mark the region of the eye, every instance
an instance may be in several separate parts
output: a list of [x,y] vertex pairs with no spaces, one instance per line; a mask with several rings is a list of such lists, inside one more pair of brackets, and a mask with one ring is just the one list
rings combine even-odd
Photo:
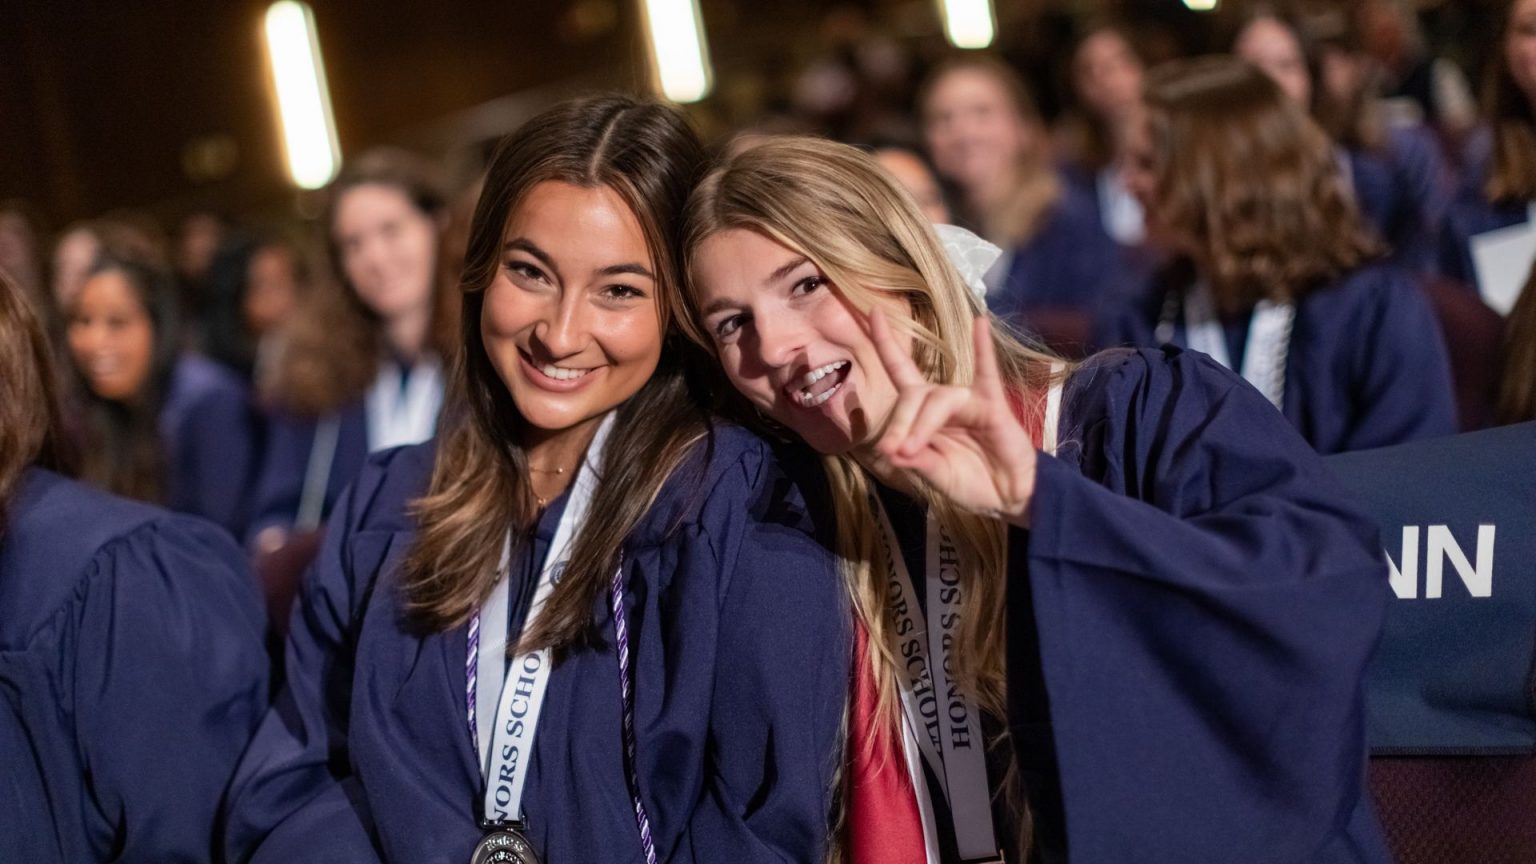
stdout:
[[601,294],[608,299],[621,300],[642,299],[647,296],[643,291],[630,285],[620,284],[615,284],[604,287]]
[[732,337],[751,319],[747,313],[738,313],[723,318],[717,321],[714,326],[714,334],[717,342],[724,342]]
[[535,281],[547,281],[542,270],[527,262],[519,260],[509,260],[504,265],[508,272],[522,280]]
[[827,280],[823,277],[818,275],[804,278],[794,283],[791,289],[791,296],[804,296],[812,293],[825,285]]

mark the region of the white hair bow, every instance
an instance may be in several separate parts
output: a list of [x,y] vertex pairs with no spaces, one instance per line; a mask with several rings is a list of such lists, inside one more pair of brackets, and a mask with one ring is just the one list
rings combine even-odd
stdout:
[[949,259],[978,300],[985,304],[988,291],[989,276],[1001,276],[990,272],[1000,264],[1004,254],[1001,248],[964,228],[946,224],[934,224],[935,230]]

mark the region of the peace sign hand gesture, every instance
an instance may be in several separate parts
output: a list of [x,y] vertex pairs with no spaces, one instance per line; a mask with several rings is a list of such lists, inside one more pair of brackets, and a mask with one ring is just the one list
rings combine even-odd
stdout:
[[966,510],[995,516],[1027,528],[1034,489],[1037,458],[1034,442],[1012,409],[996,357],[990,326],[985,317],[976,317],[973,329],[975,376],[970,386],[937,385],[926,380],[908,353],[899,346],[883,313],[876,309],[870,317],[872,340],[897,393],[896,402],[875,450],[893,469],[922,481]]

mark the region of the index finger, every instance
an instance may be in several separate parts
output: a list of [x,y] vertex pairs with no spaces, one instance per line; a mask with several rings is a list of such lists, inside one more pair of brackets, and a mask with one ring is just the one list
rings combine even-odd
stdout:
[[989,396],[1004,396],[1005,392],[990,323],[986,316],[977,316],[973,323],[973,389],[982,394]]
[[910,388],[928,383],[909,354],[898,345],[883,311],[877,308],[871,311],[869,317],[872,340],[888,375],[898,388]]

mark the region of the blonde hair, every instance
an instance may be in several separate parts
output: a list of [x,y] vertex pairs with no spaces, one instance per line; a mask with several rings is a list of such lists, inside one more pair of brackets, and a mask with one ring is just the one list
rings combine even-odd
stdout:
[[[753,230],[809,258],[824,273],[843,302],[865,313],[883,297],[906,300],[912,316],[890,322],[913,337],[915,363],[930,381],[963,386],[974,379],[972,340],[974,317],[989,314],[955,270],[932,227],[911,197],[868,156],[855,148],[816,138],[780,137],[726,158],[694,191],[685,215],[683,250],[690,301],[698,300],[689,264],[703,242],[721,230]],[[941,496],[923,491],[922,498],[960,549],[963,608],[956,677],[962,690],[995,716],[1005,713],[1005,610],[1006,526],[994,519],[963,511]],[[838,532],[838,549],[848,595],[855,615],[869,633],[870,659],[878,694],[877,716],[889,729],[899,722],[892,615],[885,600],[890,573],[871,500],[874,488],[869,476],[849,454],[824,456]],[[993,321],[994,343],[1005,381],[1018,394],[1039,394],[1049,386],[1057,358],[1023,343]],[[686,317],[679,323],[689,336],[712,351],[715,346],[697,319]],[[1038,400],[1025,398],[1018,403],[1037,420],[1041,411]],[[1020,836],[1020,851],[1028,847],[1027,828]]]

